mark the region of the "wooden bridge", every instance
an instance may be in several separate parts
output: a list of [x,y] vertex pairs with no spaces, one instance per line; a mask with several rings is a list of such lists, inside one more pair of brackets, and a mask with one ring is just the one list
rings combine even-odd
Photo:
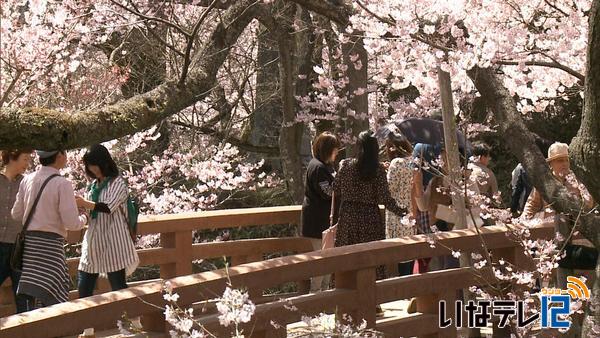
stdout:
[[[474,230],[458,230],[435,235],[436,241],[441,244],[432,249],[424,236],[419,235],[312,252],[310,240],[299,237],[250,239],[193,244],[192,231],[280,224],[299,224],[301,206],[242,209],[143,217],[139,225],[140,235],[160,234],[160,248],[139,250],[140,266],[159,265],[161,279],[130,283],[130,288],[108,293],[108,283],[101,284],[97,295],[83,299],[77,299],[77,291],[70,292],[72,301],[18,315],[9,315],[15,312],[8,280],[0,289],[0,338],[30,338],[59,337],[77,335],[87,328],[93,328],[97,331],[115,329],[117,322],[125,311],[130,318],[140,316],[145,329],[158,337],[167,337],[169,329],[161,309],[151,305],[165,306],[162,295],[163,281],[169,279],[179,297],[178,304],[182,307],[194,307],[199,315],[197,320],[218,337],[227,337],[230,330],[220,326],[213,299],[222,294],[228,282],[237,288],[247,288],[257,307],[251,322],[243,326],[246,337],[286,337],[286,325],[300,321],[303,315],[315,315],[322,312],[350,314],[354,318],[364,318],[369,326],[385,333],[387,337],[457,337],[455,328],[439,329],[438,324],[438,302],[442,299],[453,303],[459,290],[479,283],[469,268],[459,268],[376,281],[375,268],[380,265],[392,265],[402,261],[450,254],[446,246],[465,253],[482,251],[481,238],[485,240],[487,247],[500,257],[519,265],[525,264],[522,249],[506,236],[504,228],[495,226],[484,228],[479,234]],[[417,312],[403,317],[377,319],[376,305],[417,296]],[[192,274],[192,260],[229,257],[232,268]],[[335,274],[336,289],[309,294],[309,280],[312,276]],[[297,292],[270,296],[263,291],[292,282],[297,285]],[[554,233],[550,226],[531,229],[532,238],[551,238]],[[74,277],[78,264],[78,258],[68,260],[70,272]],[[264,260],[265,254],[282,253],[287,256]],[[298,310],[287,310],[292,303]],[[275,328],[270,322],[280,324],[281,328]]]

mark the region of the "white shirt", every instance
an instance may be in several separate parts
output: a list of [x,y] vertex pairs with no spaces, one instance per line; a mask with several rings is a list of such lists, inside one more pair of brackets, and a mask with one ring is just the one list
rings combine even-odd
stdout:
[[[74,191],[71,182],[63,177],[55,177],[49,181],[44,189],[30,223],[27,229],[29,231],[40,231],[56,233],[66,238],[67,230],[80,230],[85,224],[88,218],[83,215],[79,215],[74,195]],[[13,219],[22,221],[24,223],[41,186],[48,177],[54,174],[59,174],[59,171],[54,168],[46,166],[42,166],[39,170],[26,176],[20,184],[15,203],[11,212]]]

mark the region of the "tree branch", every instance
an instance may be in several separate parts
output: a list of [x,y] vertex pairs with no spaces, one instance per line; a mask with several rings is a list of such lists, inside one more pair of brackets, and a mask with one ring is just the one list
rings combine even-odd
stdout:
[[298,4],[308,10],[324,16],[328,18],[332,21],[344,27],[349,24],[349,19],[353,11],[351,5],[346,5],[344,0],[288,0]]
[[157,17],[148,16],[140,12],[123,5],[117,1],[113,0],[110,0],[113,4],[137,16],[146,20],[159,22],[173,28],[185,36],[188,37],[191,35],[181,27],[167,20]]
[[[538,66],[554,68],[562,70],[573,76],[577,78],[582,82],[586,81],[585,80],[585,76],[582,74],[569,67],[559,63],[555,61],[550,62],[542,61],[526,61],[522,63],[528,66]],[[521,63],[517,61],[505,60],[494,61],[496,64],[503,65],[518,65]]]
[[3,108],[0,112],[0,148],[15,147],[33,147],[39,149],[71,149],[114,139],[146,129],[202,99],[208,95],[215,84],[217,72],[228,55],[230,49],[255,15],[255,0],[240,0],[226,11],[221,22],[215,27],[207,44],[194,58],[195,67],[190,70],[185,86],[179,86],[176,81],[167,81],[152,90],[101,108],[67,113],[54,110],[37,108]]
[[190,55],[196,35],[201,25],[204,21],[208,15],[210,11],[214,8],[216,4],[219,0],[213,0],[211,4],[205,9],[196,23],[193,29],[191,35],[187,39],[187,44],[184,58],[184,62],[179,83],[180,85],[184,85],[191,59],[190,60]]
[[356,3],[364,10],[369,14],[377,19],[382,22],[393,26],[397,24],[393,18],[384,18],[372,11],[365,5],[360,1],[358,0],[356,0]]
[[21,69],[17,69],[14,77],[6,90],[2,95],[0,99],[0,107],[2,107],[5,102],[8,98],[8,96],[18,81],[23,72],[23,70]]
[[228,135],[211,127],[205,126],[198,126],[178,121],[173,121],[172,124],[198,131],[203,134],[208,135],[229,143],[243,150],[250,152],[257,153],[261,153],[273,155],[279,155],[279,148],[275,147],[258,146],[250,144],[232,136]]

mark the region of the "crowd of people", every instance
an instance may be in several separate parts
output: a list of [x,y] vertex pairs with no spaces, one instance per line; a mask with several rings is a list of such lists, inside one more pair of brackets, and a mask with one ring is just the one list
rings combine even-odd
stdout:
[[[30,165],[34,151],[25,149],[2,152],[3,171],[0,175],[0,285],[6,278],[11,278],[17,313],[67,301],[71,283],[66,262],[64,246],[68,231],[75,231],[87,228],[83,238],[81,255],[78,271],[78,289],[80,297],[92,296],[99,274],[107,275],[113,290],[127,288],[126,276],[135,269],[139,261],[133,242],[130,238],[126,212],[127,188],[111,155],[105,147],[98,144],[89,148],[83,158],[83,166],[92,183],[88,188],[87,196],[77,196],[70,181],[60,175],[60,171],[67,165],[67,153],[63,151],[36,151],[40,164],[39,169],[28,175],[24,175]],[[17,268],[11,258],[18,243],[17,238],[21,232],[24,236],[21,265]]]
[[[1,152],[3,168],[0,174],[0,284],[10,277],[18,313],[66,301],[71,285],[64,249],[67,232],[86,229],[82,242],[81,256],[78,268],[78,289],[80,297],[92,296],[99,276],[107,277],[113,291],[127,288],[126,277],[134,271],[139,261],[128,227],[127,210],[128,188],[108,150],[98,143],[90,147],[84,155],[82,164],[91,182],[85,196],[77,196],[70,181],[59,174],[67,163],[67,153],[63,151],[36,151],[25,149]],[[335,247],[432,232],[453,230],[454,220],[448,213],[452,205],[452,182],[449,177],[448,161],[443,144],[411,144],[407,138],[393,131],[388,134],[382,147],[370,131],[364,131],[357,137],[355,157],[341,160],[336,168],[337,157],[343,148],[337,136],[329,131],[319,134],[312,143],[312,158],[307,167],[302,215],[302,235],[311,239],[314,250],[322,249],[322,233],[336,224]],[[471,161],[461,160],[461,171],[469,190],[485,199],[493,207],[499,207],[497,179],[488,166],[492,157],[490,147],[483,143],[473,144]],[[511,210],[525,219],[552,217],[552,208],[537,190],[531,187],[530,179],[520,163],[513,172]],[[568,158],[568,145],[555,142],[549,147],[547,161],[555,177],[566,186],[569,192],[583,199],[585,209],[591,209],[594,203],[571,173]],[[458,260],[452,256],[398,263],[396,273],[402,276],[458,266]],[[25,237],[21,265],[17,269],[11,260],[21,234]],[[327,289],[331,282],[328,275],[312,278],[311,291]],[[25,176],[35,153],[41,165],[37,170]],[[389,272],[382,266],[377,268],[377,278],[384,278]],[[565,268],[558,273],[566,274],[571,271]],[[385,215],[381,211],[379,205],[385,205]],[[490,225],[488,219],[480,225]]]
[[[335,225],[336,230],[335,247],[426,233],[452,230],[455,219],[451,214],[453,183],[449,175],[449,164],[443,144],[411,144],[404,136],[390,131],[380,151],[378,140],[370,132],[366,131],[359,135],[356,147],[356,157],[344,159],[339,162],[339,169],[335,170],[335,161],[341,146],[336,136],[328,131],[315,137],[312,146],[313,158],[308,166],[302,212],[302,235],[311,238],[315,249],[322,247],[322,232]],[[496,177],[489,165],[492,158],[491,147],[484,143],[474,143],[469,158],[463,155],[459,165],[470,196],[478,196],[477,206],[482,201],[492,208],[501,208]],[[513,216],[528,219],[538,217],[547,220],[552,206],[545,202],[539,192],[533,188],[523,167],[520,163],[513,172],[511,206]],[[582,185],[578,184],[570,170],[568,156],[568,144],[554,143],[547,150],[548,154],[547,161],[554,175],[574,195],[584,199],[586,211],[595,205]],[[457,258],[449,256],[398,263],[397,272],[400,276],[460,266]],[[311,285],[312,291],[322,290],[328,286],[323,277],[314,278]],[[475,224],[482,226],[494,224],[492,219],[478,217]],[[377,278],[384,278],[386,271],[381,267],[377,269]],[[379,204],[386,207],[385,218],[380,214]],[[380,152],[388,158],[380,158]]]

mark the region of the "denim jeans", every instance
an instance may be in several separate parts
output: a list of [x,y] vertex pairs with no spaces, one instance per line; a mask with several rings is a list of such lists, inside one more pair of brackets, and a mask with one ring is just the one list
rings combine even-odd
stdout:
[[17,313],[21,313],[33,309],[33,303],[30,308],[28,305],[28,298],[23,295],[17,295],[16,293],[21,274],[21,272],[17,270],[13,270],[10,265],[10,258],[14,248],[14,244],[10,243],[6,243],[0,242],[0,285],[2,285],[6,279],[10,277],[12,284],[12,288],[15,299]]
[[[93,295],[94,288],[95,288],[97,279],[99,275],[98,273],[89,273],[79,270],[78,273],[78,289],[80,298],[88,297]],[[117,271],[108,273],[108,279],[113,292],[114,291],[122,289],[127,288],[126,280],[125,269]]]

